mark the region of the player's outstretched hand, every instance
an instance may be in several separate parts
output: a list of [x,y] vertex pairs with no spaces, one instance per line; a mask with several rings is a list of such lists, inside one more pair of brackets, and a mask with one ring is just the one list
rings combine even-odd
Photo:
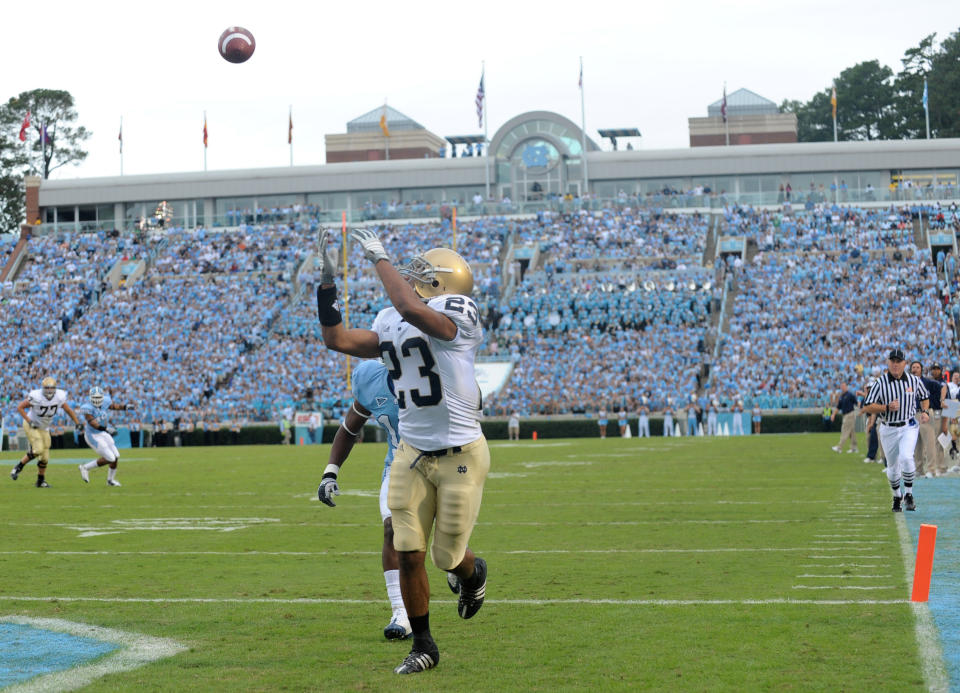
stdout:
[[334,284],[337,271],[337,253],[336,249],[329,247],[329,241],[332,234],[330,229],[322,228],[319,233],[318,239],[319,243],[319,247],[318,251],[321,258],[321,273],[320,280],[321,284]]
[[115,427],[111,425],[106,427],[106,431],[110,436],[116,435],[117,431],[116,427]]
[[389,263],[389,257],[386,253],[383,244],[375,232],[368,228],[355,228],[350,231],[350,239],[362,246],[365,257],[374,264],[380,260],[387,260]]
[[333,496],[340,495],[339,487],[336,479],[331,477],[323,479],[320,484],[318,490],[318,497],[320,501],[331,507],[337,506],[333,500]]

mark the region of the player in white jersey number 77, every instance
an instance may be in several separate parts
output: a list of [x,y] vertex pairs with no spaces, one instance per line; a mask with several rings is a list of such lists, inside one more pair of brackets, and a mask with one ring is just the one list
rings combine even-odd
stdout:
[[11,478],[16,482],[25,465],[37,457],[38,476],[36,483],[37,488],[50,488],[45,479],[45,471],[50,459],[49,452],[51,442],[49,428],[61,410],[69,416],[77,427],[81,426],[80,420],[67,401],[67,392],[57,388],[55,378],[45,377],[41,384],[41,388],[30,391],[17,408],[23,420],[23,429],[29,444],[29,450],[11,471]]
[[[468,620],[481,608],[485,594],[487,567],[484,559],[476,557],[467,545],[479,512],[483,487],[490,463],[488,447],[479,424],[482,402],[474,371],[475,352],[484,339],[477,305],[469,296],[473,287],[472,271],[464,259],[452,250],[437,247],[422,254],[399,270],[392,266],[380,240],[371,229],[353,229],[350,237],[362,247],[366,258],[372,262],[393,306],[380,311],[371,329],[345,329],[340,321],[332,268],[322,273],[317,305],[325,344],[331,349],[367,359],[382,356],[394,386],[398,404],[400,440],[392,466],[388,497],[394,532],[394,546],[399,556],[400,586],[414,638],[412,651],[394,671],[400,674],[417,673],[436,666],[440,655],[429,629],[429,584],[424,563],[428,539],[432,531],[431,558],[437,567],[448,572],[450,588],[459,594],[458,614]],[[329,234],[321,234],[321,253],[325,265],[335,261],[326,248]]]

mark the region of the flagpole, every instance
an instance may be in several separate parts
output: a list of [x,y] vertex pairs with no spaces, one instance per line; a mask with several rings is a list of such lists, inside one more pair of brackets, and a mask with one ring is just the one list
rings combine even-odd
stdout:
[[581,130],[582,162],[584,189],[581,198],[585,198],[588,192],[589,179],[588,174],[586,135],[585,114],[585,100],[583,82],[583,59],[580,55],[580,80],[581,102],[581,116],[582,126]]
[[835,84],[832,89],[831,99],[833,124],[834,140],[835,144],[838,140],[837,113],[837,100]]
[[729,146],[729,118],[727,112],[726,82],[724,82],[723,94],[722,113],[725,130],[725,146]]
[[[384,131],[385,147],[385,156],[386,160],[389,160],[389,135]],[[385,96],[383,111],[383,117],[386,129],[389,130],[389,126],[387,122],[387,99]]]
[[924,105],[926,126],[926,139],[930,140],[930,130],[929,107],[928,92],[927,79],[925,76],[924,81],[923,104]]
[[482,62],[482,75],[481,79],[483,83],[483,124],[484,128],[485,174],[485,182],[486,200],[490,201],[490,180],[489,157],[488,122],[487,111],[487,101],[485,85],[485,59]]

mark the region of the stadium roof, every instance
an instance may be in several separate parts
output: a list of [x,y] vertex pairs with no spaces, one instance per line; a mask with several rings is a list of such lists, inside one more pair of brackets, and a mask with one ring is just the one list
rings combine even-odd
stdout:
[[404,114],[384,104],[348,122],[347,127],[347,133],[358,132],[380,131],[380,119],[386,112],[386,121],[389,130],[425,130],[424,127]]
[[466,144],[483,143],[485,139],[483,135],[461,135],[457,136],[447,136],[445,139],[452,144]]
[[[739,116],[779,114],[779,108],[774,102],[747,89],[741,88],[727,95],[727,117]],[[722,98],[708,105],[708,117],[722,117],[721,110],[723,100]]]
[[598,133],[605,138],[630,137],[637,137],[642,136],[638,128],[621,128],[619,129],[598,129]]

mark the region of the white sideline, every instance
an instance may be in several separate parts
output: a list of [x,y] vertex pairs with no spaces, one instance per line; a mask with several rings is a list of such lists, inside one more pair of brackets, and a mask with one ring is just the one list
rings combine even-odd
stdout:
[[[775,598],[767,599],[694,599],[690,600],[676,599],[509,599],[487,600],[485,604],[526,605],[540,606],[586,604],[593,605],[643,606],[690,606],[723,605],[887,605],[910,603],[908,599],[884,599],[826,600]],[[121,603],[192,604],[330,604],[340,605],[349,604],[383,606],[383,599],[307,598],[161,598],[131,597],[127,598],[46,596],[24,596],[0,595],[0,601],[18,601],[22,602],[39,601]],[[455,601],[436,599],[433,603],[452,605]]]
[[0,618],[0,622],[19,624],[117,644],[120,648],[95,663],[39,676],[4,689],[6,693],[42,693],[77,690],[106,675],[134,669],[158,660],[176,655],[188,648],[172,640],[59,619],[8,616]]
[[[944,663],[943,654],[938,631],[933,621],[928,604],[910,601],[915,618],[915,631],[921,663],[921,671],[928,690],[937,693],[949,691],[949,682]],[[895,519],[899,537],[901,551],[908,583],[912,585],[915,561],[912,544],[903,514],[898,514]]]

